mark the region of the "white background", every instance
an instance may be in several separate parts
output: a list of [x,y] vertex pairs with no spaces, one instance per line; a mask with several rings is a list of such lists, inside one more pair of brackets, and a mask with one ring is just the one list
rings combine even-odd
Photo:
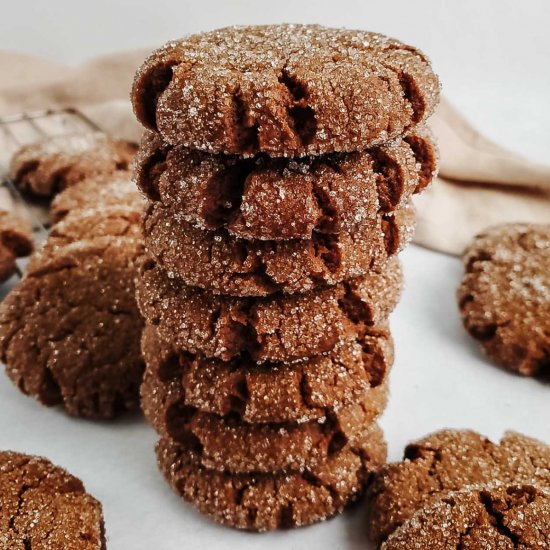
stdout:
[[[233,24],[280,22],[311,22],[368,29],[386,33],[421,47],[432,59],[443,83],[444,93],[490,137],[541,162],[550,162],[550,4],[549,0],[513,1],[366,1],[317,2],[280,0],[271,2],[197,0],[163,1],[2,1],[0,47],[38,55],[73,64],[99,54],[136,47],[155,47],[182,34]],[[251,536],[215,526],[173,497],[156,472],[152,450],[155,434],[137,418],[112,424],[98,424],[66,418],[60,411],[43,409],[32,400],[21,396],[5,378],[0,376],[0,446],[45,455],[82,478],[90,491],[104,503],[110,549],[249,548],[366,548],[361,508],[324,524],[294,532]],[[454,294],[462,273],[459,260],[412,246],[403,255],[407,287],[392,320],[398,355],[391,379],[391,401],[382,421],[389,442],[390,459],[398,459],[405,442],[445,426],[474,428],[496,439],[508,428],[517,429],[550,442],[550,385],[512,375],[489,364],[460,326]]]

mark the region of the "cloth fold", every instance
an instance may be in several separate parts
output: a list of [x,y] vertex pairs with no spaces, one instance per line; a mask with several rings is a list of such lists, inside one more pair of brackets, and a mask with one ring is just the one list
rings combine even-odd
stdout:
[[[490,141],[460,115],[444,98],[429,124],[438,140],[440,152],[440,174],[429,190],[417,197],[418,223],[415,242],[433,249],[452,254],[460,254],[474,235],[486,227],[497,223],[514,222],[550,223],[550,166],[532,162]],[[80,110],[106,132],[114,136],[137,141],[143,130],[134,119],[129,100],[129,93],[134,72],[149,52],[144,50],[119,53],[94,59],[74,68],[43,60],[6,51],[0,51],[0,117],[49,108],[73,107]]]

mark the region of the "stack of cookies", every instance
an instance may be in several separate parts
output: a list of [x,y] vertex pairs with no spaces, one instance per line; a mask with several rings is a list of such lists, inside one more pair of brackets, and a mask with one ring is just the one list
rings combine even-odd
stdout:
[[138,304],[147,323],[141,345],[147,366],[142,392],[142,408],[161,437],[157,449],[158,463],[171,487],[206,514],[229,526],[257,530],[304,525],[335,515],[362,493],[373,469],[385,461],[385,444],[376,420],[386,404],[388,372],[393,360],[393,345],[387,322],[400,294],[402,278],[396,255],[410,239],[415,221],[410,198],[431,183],[437,158],[431,139],[421,124],[437,105],[440,84],[420,51],[375,33],[296,25],[227,28],[170,42],[149,57],[136,75],[132,96],[136,116],[147,127],[136,162],[136,183],[149,199],[144,225],[146,252],[137,284]]

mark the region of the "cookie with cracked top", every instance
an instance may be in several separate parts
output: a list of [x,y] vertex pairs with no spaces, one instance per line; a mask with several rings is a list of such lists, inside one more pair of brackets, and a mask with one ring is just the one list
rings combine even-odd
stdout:
[[138,187],[152,200],[159,201],[176,212],[179,217],[199,228],[213,230],[225,227],[232,234],[240,238],[270,240],[311,239],[313,231],[323,234],[356,231],[366,220],[374,218],[380,212],[389,212],[405,205],[413,194],[428,186],[436,171],[437,155],[433,141],[425,130],[366,151],[295,159],[282,158],[274,159],[262,155],[247,159],[224,155],[213,155],[167,144],[154,132],[145,132],[137,157],[135,177]]
[[49,197],[88,178],[111,174],[121,170],[128,170],[137,149],[136,144],[121,140],[113,139],[101,133],[76,133],[49,137],[41,141],[22,146],[13,156],[10,165],[10,177],[21,190],[33,195]]
[[445,549],[450,548],[461,548],[491,550],[506,549],[542,549],[550,547],[550,490],[531,484],[522,484],[473,486],[447,495],[429,506],[418,511],[405,523],[398,528],[381,546],[381,550],[415,550],[421,548]]
[[298,156],[361,150],[387,141],[411,131],[434,111],[439,99],[439,83],[426,57],[418,50],[389,37],[364,31],[327,28],[316,25],[283,25],[229,27],[187,37],[169,43],[152,53],[137,72],[132,91],[132,102],[138,120],[147,127],[160,132],[167,142],[213,153],[227,153],[245,156],[261,152],[274,156]]
[[491,359],[508,369],[524,375],[532,376],[550,374],[550,224],[504,224],[487,229],[474,239],[464,256],[465,274],[457,293],[459,307],[465,328],[480,344]]
[[372,400],[367,396],[364,401],[352,404],[338,411],[308,422],[256,423],[244,422],[235,415],[221,416],[215,414],[202,412],[185,404],[184,388],[177,378],[163,382],[149,371],[145,374],[141,390],[141,405],[146,417],[161,437],[183,444],[191,442],[200,453],[201,464],[206,468],[235,473],[249,472],[299,471],[322,462],[345,447],[352,446],[366,434],[386,405],[387,389],[385,383],[378,387]]
[[172,345],[161,339],[156,328],[146,324],[142,338],[142,351],[147,368],[145,377],[151,378],[156,383],[181,385],[181,403],[201,411],[222,415],[233,415],[248,423],[305,422],[321,418],[359,401],[368,401],[373,408],[380,408],[385,400],[385,388],[380,387],[385,383],[393,361],[393,343],[388,331],[377,335],[365,335],[361,341],[350,340],[341,344],[332,352],[294,363],[270,363],[260,366],[248,358],[238,358],[228,362],[175,350]]
[[27,221],[12,213],[0,209],[0,283],[4,282],[12,276],[16,270],[16,259],[20,257],[25,257],[32,253],[34,246],[32,236],[32,227]]
[[275,361],[292,362],[331,351],[340,343],[351,338],[361,339],[363,334],[372,332],[372,326],[383,326],[399,299],[403,280],[398,258],[392,258],[386,269],[379,273],[371,272],[365,276],[313,292],[289,295],[274,294],[266,297],[242,298],[214,295],[204,290],[187,286],[177,279],[170,279],[154,261],[145,258],[141,264],[136,282],[136,297],[142,314],[148,322],[158,328],[160,336],[171,343],[176,349],[218,358],[227,361],[240,355],[249,355],[255,362]]
[[374,423],[368,435],[353,448],[346,447],[315,467],[299,472],[236,474],[206,469],[201,465],[199,453],[190,444],[179,445],[167,439],[160,439],[156,449],[158,466],[175,492],[214,520],[227,526],[255,531],[262,531],[303,526],[325,520],[343,511],[345,507],[361,496],[373,470],[385,461],[386,448],[380,428]]
[[165,208],[159,203],[151,203],[145,215],[144,230],[144,240],[147,251],[170,276],[179,277],[188,285],[203,288],[217,294],[240,296],[263,296],[280,291],[288,294],[306,292],[364,275],[370,271],[383,269],[390,258],[403,248],[412,238],[415,221],[414,207],[410,205],[399,209],[394,213],[382,215],[367,221],[356,231],[334,235],[314,233],[311,240],[267,241],[249,241],[230,236],[226,230],[207,231],[196,228],[184,220],[171,209]]
[[56,223],[60,221],[71,212],[85,210],[92,208],[99,208],[124,206],[141,213],[145,210],[145,201],[133,182],[130,172],[118,172],[111,175],[88,178],[66,189],[55,197],[51,204],[50,211],[51,222]]
[[88,240],[108,236],[130,238],[136,240],[142,240],[141,227],[143,212],[131,206],[126,205],[116,206],[106,206],[102,205],[73,211],[52,227],[42,249],[50,250],[62,247],[81,240]]
[[49,406],[61,404],[70,415],[94,418],[111,418],[124,411],[138,409],[139,389],[144,368],[140,347],[140,339],[143,323],[135,301],[134,282],[137,258],[142,252],[142,246],[134,239],[108,236],[88,241],[80,241],[61,248],[43,252],[31,262],[25,276],[0,305],[0,357],[10,378],[23,393],[30,395]]
[[409,520],[417,510],[425,509],[448,492],[459,490],[468,485],[492,483],[496,481],[504,483],[521,483],[533,481],[543,487],[550,488],[550,446],[521,434],[509,432],[496,444],[475,432],[463,430],[444,430],[427,436],[408,445],[405,450],[403,461],[383,466],[376,474],[367,496],[368,505],[367,524],[370,538],[377,543],[381,543],[401,525]]
[[71,548],[82,550],[105,550],[106,546],[102,508],[100,503],[87,493],[81,481],[77,478],[44,458],[10,451],[0,451],[0,493],[2,497],[2,504],[0,508],[0,541],[5,549],[25,549],[29,548],[56,550]]

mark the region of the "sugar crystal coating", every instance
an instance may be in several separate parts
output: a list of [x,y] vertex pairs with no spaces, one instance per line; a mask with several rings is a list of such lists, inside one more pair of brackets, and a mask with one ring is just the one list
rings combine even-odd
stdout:
[[19,188],[31,194],[41,196],[51,196],[88,178],[115,173],[120,170],[128,170],[136,150],[136,145],[123,140],[116,140],[100,133],[79,133],[50,137],[21,147],[12,158],[10,165],[10,177]]
[[463,430],[444,430],[429,435],[408,445],[405,450],[403,461],[383,466],[376,475],[367,495],[368,505],[367,524],[370,538],[379,544],[418,510],[425,508],[443,496],[446,492],[459,490],[468,485],[491,483],[497,481],[505,483],[521,483],[534,481],[538,486],[550,488],[550,446],[518,433],[509,432],[496,444],[475,432]]
[[383,35],[363,31],[327,28],[316,25],[272,25],[231,27],[191,36],[169,43],[152,53],[136,74],[132,94],[132,100],[137,118],[147,127],[160,132],[167,142],[207,152],[247,155],[262,152],[275,156],[317,155],[337,151],[357,151],[381,143],[408,132],[432,113],[439,99],[439,83],[427,59],[419,50]]
[[102,509],[101,504],[87,493],[81,481],[61,468],[54,465],[47,459],[9,451],[0,451],[0,492],[1,496],[0,517],[0,546],[4,549],[24,549],[33,548],[44,550],[76,549],[81,550],[102,550],[106,548]]
[[478,340],[488,356],[504,367],[524,375],[542,375],[550,372],[550,225],[522,224],[504,224],[487,230],[476,237],[467,251],[464,258],[466,272],[457,294],[464,326],[472,336]]

